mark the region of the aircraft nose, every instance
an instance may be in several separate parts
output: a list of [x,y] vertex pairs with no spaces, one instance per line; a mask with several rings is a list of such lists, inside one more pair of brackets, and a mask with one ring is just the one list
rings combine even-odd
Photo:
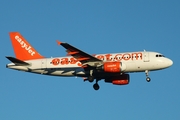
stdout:
[[173,65],[173,61],[170,59],[168,59],[166,63],[167,65],[167,67],[169,67]]

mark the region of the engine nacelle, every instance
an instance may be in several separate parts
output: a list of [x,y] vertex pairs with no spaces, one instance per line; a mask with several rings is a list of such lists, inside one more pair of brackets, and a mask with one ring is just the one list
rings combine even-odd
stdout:
[[124,74],[122,75],[113,77],[105,79],[105,82],[107,82],[111,83],[115,85],[125,85],[129,84],[130,79],[129,74]]
[[99,68],[98,69],[104,70],[102,71],[107,72],[114,73],[123,72],[126,68],[125,64],[124,64],[121,62],[106,62]]

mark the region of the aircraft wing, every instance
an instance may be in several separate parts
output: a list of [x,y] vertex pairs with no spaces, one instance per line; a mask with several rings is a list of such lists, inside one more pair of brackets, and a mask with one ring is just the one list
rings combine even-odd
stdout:
[[59,45],[63,46],[66,50],[67,54],[72,56],[79,61],[84,65],[97,66],[98,64],[102,64],[103,61],[91,55],[86,53],[79,49],[67,43],[63,43],[59,41],[57,41],[58,45]]

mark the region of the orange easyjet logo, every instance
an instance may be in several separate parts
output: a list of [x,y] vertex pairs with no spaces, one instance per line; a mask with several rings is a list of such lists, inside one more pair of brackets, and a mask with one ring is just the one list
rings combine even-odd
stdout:
[[[99,55],[95,55],[95,57],[101,60],[106,61],[120,61],[124,60],[126,61],[133,60],[131,61],[136,60],[142,60],[142,53],[140,52],[136,53],[132,53],[118,54],[113,55],[111,54]],[[76,59],[72,57],[70,58],[66,57],[68,58],[56,58],[52,59],[51,63],[56,66],[57,65],[63,65],[76,64],[76,62],[78,66],[82,66],[82,64]]]
[[19,43],[23,49],[24,48],[27,52],[28,50],[28,53],[32,56],[36,53],[33,51],[31,46],[29,44],[29,46],[17,35],[16,34],[15,38]]

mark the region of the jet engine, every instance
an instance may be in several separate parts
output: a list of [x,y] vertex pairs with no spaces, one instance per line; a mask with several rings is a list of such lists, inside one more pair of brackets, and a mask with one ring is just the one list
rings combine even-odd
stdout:
[[103,65],[97,68],[99,70],[103,70],[104,72],[115,73],[122,72],[126,69],[126,65],[121,62],[105,62]]
[[115,85],[125,85],[129,84],[130,79],[129,74],[122,74],[124,75],[109,77],[111,78],[107,78],[106,77],[105,82],[111,83]]

